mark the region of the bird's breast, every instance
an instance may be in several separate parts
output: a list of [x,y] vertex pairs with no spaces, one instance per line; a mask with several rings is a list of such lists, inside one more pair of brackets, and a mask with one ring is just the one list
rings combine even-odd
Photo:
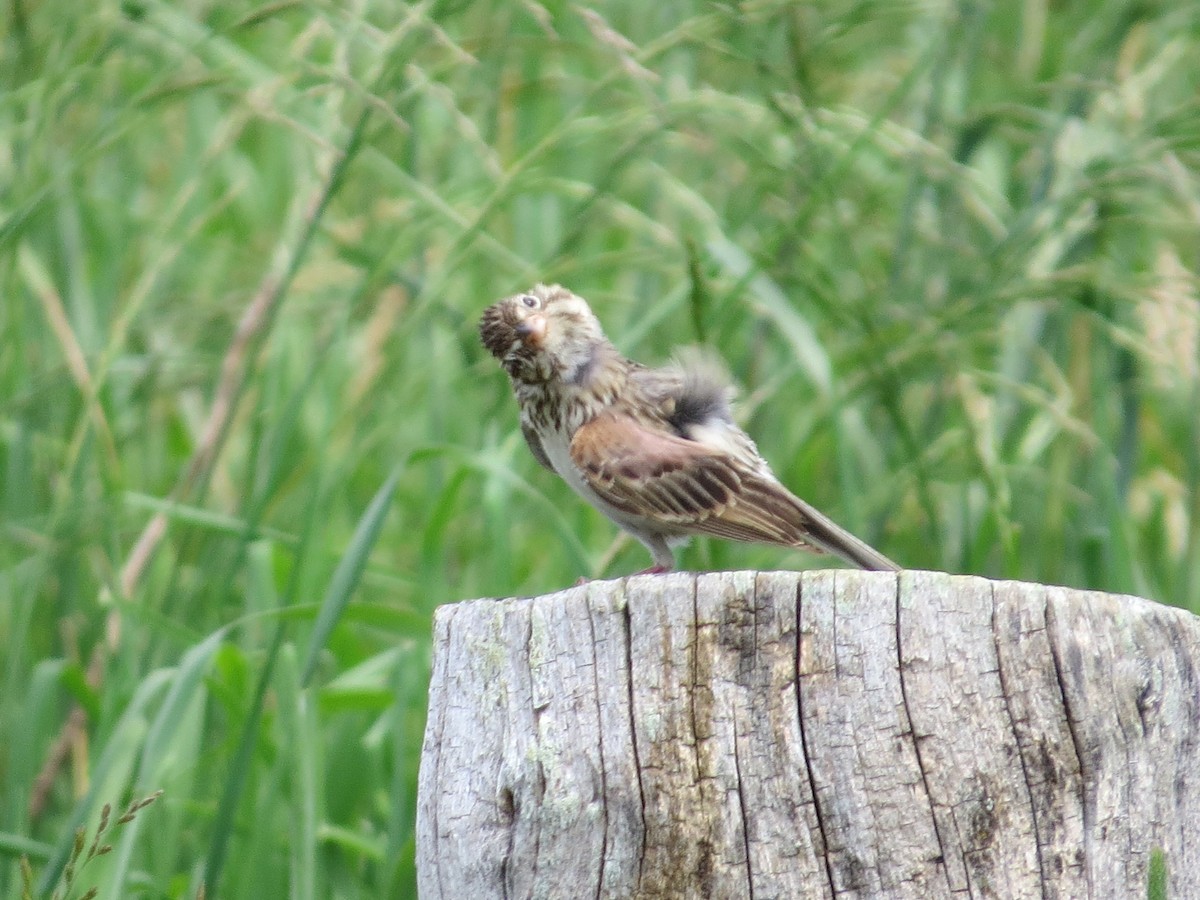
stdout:
[[522,384],[517,386],[516,393],[523,420],[539,433],[558,432],[565,436],[567,445],[576,430],[613,402],[613,398],[600,396],[592,392],[561,384]]

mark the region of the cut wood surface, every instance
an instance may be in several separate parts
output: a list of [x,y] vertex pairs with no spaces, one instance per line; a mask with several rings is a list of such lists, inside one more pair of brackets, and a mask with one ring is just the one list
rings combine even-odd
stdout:
[[597,582],[542,597],[464,602],[437,610],[434,665],[418,796],[417,853],[420,895],[427,900],[482,900],[486,898],[699,897],[727,898],[1146,897],[1150,880],[1164,878],[1169,898],[1200,898],[1200,618],[1134,597],[925,572],[673,573]]

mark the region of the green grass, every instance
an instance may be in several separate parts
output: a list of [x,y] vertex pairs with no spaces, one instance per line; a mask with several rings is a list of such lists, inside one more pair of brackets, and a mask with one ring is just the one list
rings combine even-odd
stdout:
[[[434,606],[470,597],[536,593],[645,566],[646,556],[535,464],[521,443],[505,378],[478,345],[474,326],[483,306],[536,280],[562,281],[590,299],[621,349],[649,363],[698,340],[718,347],[742,387],[745,423],[787,484],[904,565],[1138,593],[1200,611],[1200,397],[1196,247],[1200,245],[1200,13],[1192,3],[961,4],[609,2],[595,19],[561,3],[103,3],[89,7],[53,0],[9,4],[0,53],[0,831],[0,896],[19,893],[23,854],[44,888],[54,884],[81,825],[93,834],[102,808],[164,791],[79,877],[103,896],[193,897],[204,879],[211,897],[412,897],[415,792]],[[694,569],[815,565],[783,550],[699,541],[682,558]],[[39,775],[75,703],[88,717],[31,813]],[[166,531],[140,563],[134,548],[156,515]]]

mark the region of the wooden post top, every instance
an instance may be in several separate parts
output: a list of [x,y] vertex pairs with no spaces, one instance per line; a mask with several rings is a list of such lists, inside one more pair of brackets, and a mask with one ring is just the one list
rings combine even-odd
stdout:
[[1151,872],[1165,873],[1169,897],[1200,896],[1200,618],[1140,598],[918,571],[896,573],[823,571],[655,575],[598,582],[540,597],[466,602],[441,608],[435,619],[434,668],[418,798],[417,859],[422,898],[559,897],[950,897],[1145,897]]

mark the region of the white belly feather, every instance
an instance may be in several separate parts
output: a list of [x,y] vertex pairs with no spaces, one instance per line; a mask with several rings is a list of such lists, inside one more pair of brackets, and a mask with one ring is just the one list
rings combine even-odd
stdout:
[[689,537],[686,532],[644,517],[630,514],[613,506],[594,492],[570,457],[568,437],[561,430],[543,434],[541,442],[542,449],[558,475],[578,494],[613,522],[646,545],[652,554],[656,553],[652,542],[665,539],[670,546],[677,546],[687,542]]
[[570,457],[568,436],[559,430],[548,433],[543,433],[541,437],[541,446],[557,474],[578,494],[598,509],[617,524],[622,524],[629,521],[628,516],[613,507],[600,497],[588,486],[581,473]]

